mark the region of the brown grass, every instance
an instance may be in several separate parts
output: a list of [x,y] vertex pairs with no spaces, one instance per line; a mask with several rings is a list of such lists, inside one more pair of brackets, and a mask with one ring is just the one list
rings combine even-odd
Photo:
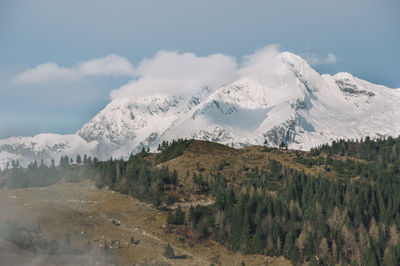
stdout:
[[[120,265],[127,265],[140,264],[145,262],[159,265],[163,263],[178,265],[209,265],[213,262],[217,265],[239,265],[243,261],[248,265],[264,265],[266,260],[271,260],[271,265],[291,265],[282,258],[270,258],[260,255],[246,255],[230,252],[220,245],[213,241],[194,242],[182,237],[182,233],[178,229],[168,234],[165,229],[166,213],[159,211],[148,204],[138,201],[127,195],[123,195],[109,190],[98,190],[89,180],[76,184],[62,183],[46,188],[33,188],[12,190],[6,189],[0,189],[0,201],[3,212],[0,218],[0,223],[4,223],[8,219],[15,220],[22,225],[26,225],[39,223],[42,227],[45,234],[63,243],[67,231],[71,236],[72,245],[83,250],[85,245],[88,241],[92,244],[93,250],[82,255],[86,260],[89,255],[95,265],[96,255],[100,253],[102,242],[111,245],[112,241],[120,243],[120,247],[111,249],[112,254]],[[77,257],[54,257],[50,256],[41,261],[39,265],[90,265],[87,260],[76,261]],[[0,246],[0,257],[11,250],[20,257],[24,257],[28,261],[37,256],[8,244]],[[168,260],[162,255],[168,242],[171,243],[177,255],[186,257],[181,259]],[[140,242],[137,246],[129,244],[131,235]]]
[[[191,145],[182,155],[174,159],[160,165],[165,165],[172,169],[177,170],[180,182],[187,188],[193,186],[191,178],[194,172],[201,174],[205,177],[209,176],[210,171],[214,173],[220,171],[229,181],[233,181],[237,184],[246,179],[246,171],[243,171],[243,165],[250,169],[257,166],[260,170],[264,170],[268,169],[269,163],[273,160],[277,161],[286,167],[294,169],[300,172],[304,171],[306,174],[317,177],[319,175],[330,178],[334,178],[337,174],[333,171],[328,172],[324,170],[324,166],[315,166],[308,168],[303,164],[296,162],[297,154],[311,157],[307,152],[290,150],[286,150],[271,148],[266,148],[259,146],[251,146],[241,149],[235,149],[230,147],[215,143],[200,141],[194,141]],[[219,170],[219,164],[224,161],[230,165],[224,166],[222,170]],[[327,155],[320,155],[325,157]]]

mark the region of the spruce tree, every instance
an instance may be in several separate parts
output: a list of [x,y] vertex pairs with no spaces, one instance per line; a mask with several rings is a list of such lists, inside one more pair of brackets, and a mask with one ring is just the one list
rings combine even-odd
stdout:
[[175,224],[175,218],[172,213],[173,212],[169,211],[167,217],[167,224],[171,225],[174,224]]
[[165,249],[164,254],[164,256],[168,259],[174,259],[176,256],[173,249],[169,243],[168,244]]
[[77,164],[81,164],[82,162],[81,156],[78,154],[76,158],[76,162]]
[[177,208],[175,216],[175,224],[179,224],[178,225],[184,224],[185,216],[185,214],[180,205]]

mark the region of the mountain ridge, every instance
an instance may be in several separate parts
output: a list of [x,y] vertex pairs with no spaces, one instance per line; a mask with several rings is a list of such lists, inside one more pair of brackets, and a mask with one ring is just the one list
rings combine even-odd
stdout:
[[307,62],[300,57],[288,52],[283,52],[277,56],[280,63],[276,69],[265,73],[246,73],[230,84],[212,90],[206,87],[194,95],[155,95],[114,99],[79,130],[72,135],[42,134],[32,137],[17,137],[0,140],[0,167],[5,167],[8,161],[19,160],[24,166],[33,160],[58,160],[63,155],[73,157],[78,154],[98,157],[103,160],[110,157],[125,158],[131,154],[139,152],[143,147],[155,150],[161,141],[182,138],[191,138],[216,142],[240,148],[250,145],[263,145],[277,147],[282,141],[291,149],[308,150],[313,147],[338,139],[353,139],[367,137],[396,136],[400,134],[400,125],[395,125],[396,117],[400,117],[400,89],[392,89],[356,78],[349,73],[341,72],[334,75],[320,74],[310,67]]

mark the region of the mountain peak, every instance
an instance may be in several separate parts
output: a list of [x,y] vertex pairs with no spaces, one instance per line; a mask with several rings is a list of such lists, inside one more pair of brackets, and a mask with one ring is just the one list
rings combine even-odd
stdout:
[[287,51],[283,51],[285,52],[282,52],[278,55],[280,59],[288,63],[295,65],[305,64],[308,65],[308,63],[301,57],[293,53]]
[[320,75],[302,58],[290,52],[283,52],[278,55],[278,61],[273,62],[274,67],[269,67],[262,62],[257,62],[256,68],[249,67],[240,73],[241,78],[229,84],[211,90],[205,87],[195,95],[182,94],[176,95],[155,94],[137,97],[114,99],[100,112],[89,121],[75,135],[39,135],[33,138],[13,138],[0,141],[0,167],[4,167],[7,161],[18,159],[26,164],[33,160],[57,158],[64,154],[71,156],[88,154],[103,159],[125,157],[132,153],[139,152],[143,147],[155,149],[161,141],[182,138],[192,138],[241,147],[248,145],[260,145],[277,146],[283,141],[289,148],[307,150],[311,148],[340,138],[349,139],[363,138],[368,135],[372,137],[392,135],[397,136],[400,132],[400,125],[394,122],[400,115],[400,92],[382,86],[373,84],[354,77],[348,73],[339,73],[335,75]]
[[354,77],[351,73],[345,72],[340,72],[336,74],[333,77],[336,79],[354,79]]

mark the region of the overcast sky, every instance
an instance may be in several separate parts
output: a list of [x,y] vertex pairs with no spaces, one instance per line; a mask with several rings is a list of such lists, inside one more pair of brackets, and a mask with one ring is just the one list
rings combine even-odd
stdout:
[[[117,88],[130,86],[132,78],[149,75],[149,69],[156,69],[157,79],[166,73],[157,70],[166,60],[174,60],[176,68],[190,72],[186,65],[193,66],[193,72],[203,68],[204,78],[214,78],[215,73],[227,76],[243,57],[267,46],[284,51],[289,51],[304,57],[319,73],[349,72],[358,77],[394,88],[400,88],[400,51],[400,1],[396,0],[283,0],[279,1],[251,0],[203,0],[89,1],[67,1],[43,0],[29,1],[1,0],[0,8],[0,138],[15,136],[27,136],[45,132],[62,133],[73,133],[108,103]],[[226,80],[215,80],[217,86]],[[140,85],[154,84],[144,80]]]

